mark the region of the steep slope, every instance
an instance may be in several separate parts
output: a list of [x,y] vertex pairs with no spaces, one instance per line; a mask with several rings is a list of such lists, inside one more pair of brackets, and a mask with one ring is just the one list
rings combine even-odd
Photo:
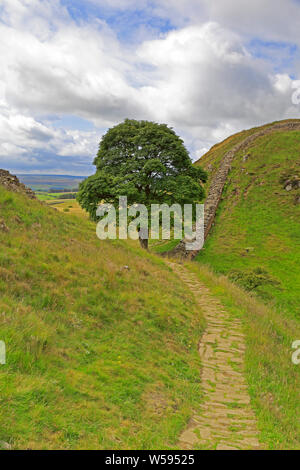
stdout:
[[200,364],[197,346],[204,324],[200,309],[179,280],[161,260],[142,251],[133,244],[109,241],[100,241],[96,237],[94,224],[83,218],[62,214],[20,194],[8,191],[0,184],[0,216],[5,227],[0,232],[0,339],[6,343],[7,359],[5,365],[0,365],[0,440],[18,449],[112,448],[116,449],[176,447],[177,439],[201,397],[199,372]]
[[[207,236],[204,248],[190,265],[190,269],[197,274],[214,295],[218,297],[226,307],[243,322],[246,339],[246,372],[252,405],[255,410],[261,435],[260,442],[264,442],[270,449],[299,449],[299,395],[300,367],[292,363],[292,343],[300,338],[299,314],[300,310],[300,183],[300,120],[293,120],[268,125],[242,132],[213,147],[199,162],[209,173],[206,204],[206,220]],[[210,271],[228,276],[217,276]]]
[[[205,168],[209,171],[208,193],[213,194],[213,186],[225,156],[231,153],[230,169],[222,194],[217,195],[221,199],[215,219],[211,220],[212,229],[209,233],[204,249],[197,255],[197,261],[209,264],[216,271],[227,275],[246,289],[255,292],[268,301],[274,300],[278,308],[286,310],[292,315],[300,315],[300,203],[300,121],[293,120],[277,123],[237,134],[212,148],[199,162]],[[254,139],[248,138],[245,145],[240,145],[247,137],[259,133]]]

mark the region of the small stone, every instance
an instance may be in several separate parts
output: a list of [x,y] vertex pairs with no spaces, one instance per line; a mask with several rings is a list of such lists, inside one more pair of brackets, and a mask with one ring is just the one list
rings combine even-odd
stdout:
[[0,219],[0,231],[5,232],[9,232],[9,229],[5,223],[3,219]]
[[238,448],[230,446],[224,443],[221,443],[217,445],[216,450],[239,450]]
[[123,265],[123,269],[128,270],[130,270],[129,266],[125,265],[124,267]]
[[0,441],[0,449],[7,450],[11,450],[12,448],[12,446],[8,443],[4,441]]
[[296,195],[294,202],[295,205],[299,205],[300,203],[300,194],[298,195]]
[[22,224],[23,222],[21,218],[17,215],[15,215],[13,219],[13,220],[19,224]]
[[287,186],[285,186],[285,190],[287,191],[291,191],[293,188],[292,184],[287,184]]

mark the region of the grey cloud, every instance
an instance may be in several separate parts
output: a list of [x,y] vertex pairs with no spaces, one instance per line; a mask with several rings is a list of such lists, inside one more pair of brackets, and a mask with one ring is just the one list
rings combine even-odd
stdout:
[[[280,10],[281,0],[240,1],[222,0],[216,2],[200,1],[165,0],[141,3],[152,13],[175,20],[180,27],[155,40],[145,41],[135,49],[119,42],[114,34],[104,22],[75,23],[57,0],[53,2],[34,0],[31,8],[19,0],[6,1],[6,24],[0,23],[2,72],[0,80],[0,166],[6,165],[10,159],[21,161],[19,166],[50,170],[51,166],[80,174],[79,168],[89,169],[102,131],[127,117],[156,120],[175,126],[176,131],[183,136],[193,155],[199,156],[200,151],[236,131],[265,122],[300,115],[300,110],[291,103],[291,80],[287,74],[274,72],[272,61],[254,58],[247,49],[248,39],[256,35],[266,38],[299,42],[300,5],[288,0],[284,0],[286,7],[284,11]],[[78,116],[90,120],[100,128],[98,133],[56,129],[47,118],[49,114]],[[123,4],[135,9],[136,2],[124,0]],[[121,8],[121,1],[115,0],[114,7]],[[293,71],[300,70],[298,58]]]

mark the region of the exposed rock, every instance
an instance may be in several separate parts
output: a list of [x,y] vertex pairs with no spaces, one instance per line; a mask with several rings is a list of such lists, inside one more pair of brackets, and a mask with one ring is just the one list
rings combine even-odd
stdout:
[[36,222],[34,223],[33,223],[31,227],[34,229],[39,230],[43,227],[42,226],[40,223]]
[[243,162],[246,162],[250,156],[249,152],[248,154],[244,155],[242,159],[243,159]]
[[0,231],[3,232],[9,232],[9,229],[5,223],[3,219],[0,219]]
[[[287,180],[286,178],[283,183],[283,186],[286,191],[291,191],[291,190],[300,188],[300,176],[295,174],[296,175],[289,176]],[[282,183],[282,179],[283,179],[282,177],[281,181]]]
[[23,223],[22,219],[17,215],[16,214],[13,218],[13,219],[16,223],[21,224]]
[[12,448],[12,446],[8,443],[4,441],[0,441],[0,449],[5,450],[11,450]]
[[18,193],[22,193],[29,197],[31,199],[36,199],[36,197],[33,191],[29,188],[22,184],[16,176],[12,175],[7,171],[2,169],[0,169],[0,184],[10,191],[13,191]]

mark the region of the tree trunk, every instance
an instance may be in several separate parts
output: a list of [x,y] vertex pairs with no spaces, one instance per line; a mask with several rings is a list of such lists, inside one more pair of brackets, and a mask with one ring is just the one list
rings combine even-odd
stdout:
[[142,248],[148,250],[148,239],[149,235],[148,232],[148,228],[144,227],[141,227],[139,233],[139,241]]
[[148,241],[147,237],[146,239],[144,239],[140,237],[139,238],[140,246],[144,249],[148,250]]

